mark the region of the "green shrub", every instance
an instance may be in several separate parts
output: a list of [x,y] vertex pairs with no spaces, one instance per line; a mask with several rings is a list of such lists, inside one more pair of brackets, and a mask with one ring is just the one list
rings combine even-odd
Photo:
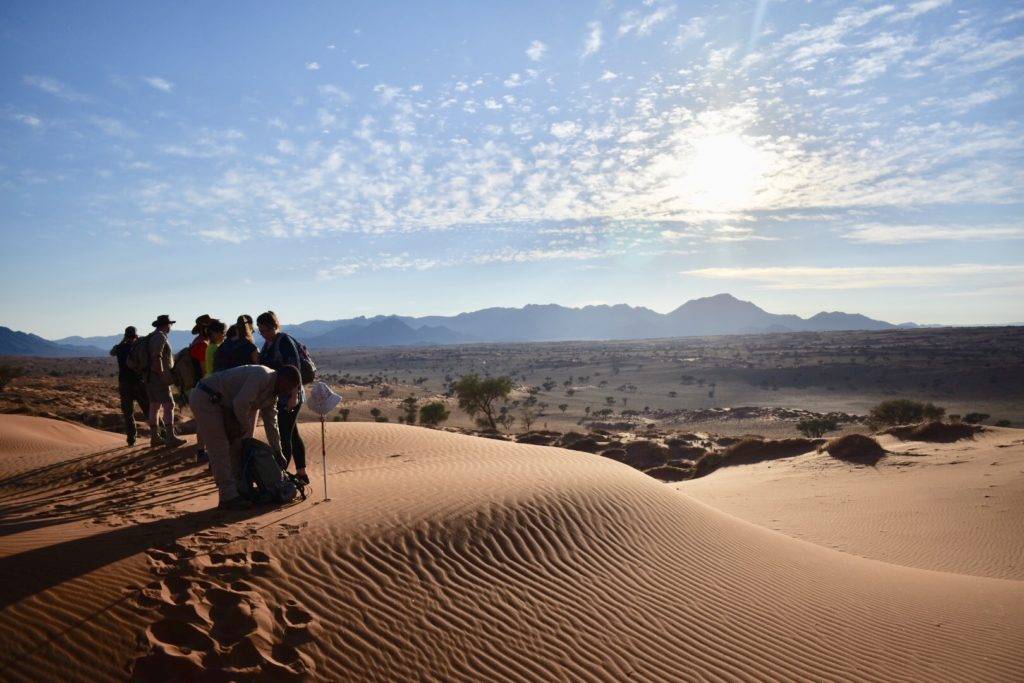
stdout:
[[818,438],[828,432],[837,430],[840,426],[837,419],[831,416],[823,416],[821,417],[807,418],[797,423],[796,428],[801,434],[809,438]]
[[445,403],[438,401],[433,401],[422,406],[419,410],[419,420],[422,425],[434,427],[450,418],[450,412]]
[[946,410],[929,402],[925,403],[906,399],[893,399],[881,403],[872,408],[868,417],[868,423],[873,429],[877,429],[888,426],[911,424],[927,421],[941,420]]

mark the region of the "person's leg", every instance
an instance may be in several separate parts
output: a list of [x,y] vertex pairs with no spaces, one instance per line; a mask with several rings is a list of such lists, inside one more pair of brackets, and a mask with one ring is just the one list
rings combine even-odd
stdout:
[[224,426],[222,410],[218,406],[212,405],[205,398],[196,398],[191,401],[197,425],[197,429],[203,436],[210,459],[210,469],[218,490],[219,502],[223,504],[239,497],[236,480],[231,462],[230,445]]
[[137,427],[134,414],[135,401],[131,385],[126,383],[119,383],[119,396],[121,409],[126,431],[127,442],[129,446],[134,446],[137,436]]
[[293,424],[291,441],[292,443],[292,450],[297,473],[304,473],[306,466],[306,453],[305,446],[297,426],[297,422],[299,410],[297,409],[293,411]]
[[186,442],[176,436],[174,430],[174,404],[172,400],[162,402],[165,430],[166,433],[165,438],[166,443],[173,446],[178,446],[182,445]]
[[146,385],[147,394],[149,401],[148,419],[151,435],[151,447],[157,447],[165,445],[160,436],[159,426],[159,415],[161,404],[158,388],[151,383]]
[[287,469],[288,465],[291,461],[293,453],[293,435],[295,431],[295,413],[284,408],[278,406],[278,424],[284,461],[282,468]]

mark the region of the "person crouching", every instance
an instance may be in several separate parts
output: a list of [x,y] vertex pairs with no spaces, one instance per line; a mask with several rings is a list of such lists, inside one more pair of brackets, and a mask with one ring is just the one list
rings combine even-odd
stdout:
[[197,429],[207,448],[210,466],[219,494],[219,509],[240,510],[249,506],[249,502],[240,496],[237,484],[237,469],[239,465],[232,456],[232,441],[240,426],[240,439],[252,437],[255,429],[257,414],[262,416],[268,440],[276,454],[281,450],[280,435],[277,422],[277,400],[293,401],[301,382],[299,371],[295,366],[285,366],[275,371],[261,365],[247,365],[216,373],[204,378],[190,393],[189,403],[196,421]]

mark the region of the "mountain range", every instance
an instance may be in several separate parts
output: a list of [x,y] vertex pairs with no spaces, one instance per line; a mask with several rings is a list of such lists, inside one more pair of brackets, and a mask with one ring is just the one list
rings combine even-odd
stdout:
[[[816,331],[873,330],[919,327],[914,323],[893,324],[857,314],[823,311],[807,319],[791,314],[773,314],[727,293],[688,301],[669,313],[662,314],[647,308],[624,305],[598,305],[573,308],[553,304],[525,306],[521,308],[491,308],[450,316],[379,316],[332,320],[315,320],[284,326],[285,330],[313,349],[457,344],[483,342],[519,342],[585,340],[620,340],[669,337]],[[85,337],[75,336],[49,341],[35,335],[0,328],[0,355],[63,356],[104,354],[121,336]],[[187,330],[173,330],[170,339],[174,349],[189,344],[191,337]]]

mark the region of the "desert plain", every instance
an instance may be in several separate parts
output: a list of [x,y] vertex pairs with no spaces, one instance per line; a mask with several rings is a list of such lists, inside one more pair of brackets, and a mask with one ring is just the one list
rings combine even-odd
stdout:
[[[211,475],[194,458],[194,435],[182,449],[128,448],[120,432],[110,360],[4,359],[27,371],[4,388],[0,425],[0,679],[17,680],[658,680],[1011,681],[1024,679],[1024,424],[1021,339],[1018,327],[865,333],[828,333],[617,342],[349,350],[318,355],[322,376],[345,397],[346,417],[331,415],[324,430],[310,414],[300,427],[310,452],[311,495],[292,505],[219,513]],[[481,435],[448,394],[451,381],[469,372],[512,376],[508,429]],[[947,409],[943,429],[875,431],[865,419],[872,405],[896,397],[935,402]],[[449,402],[452,417],[438,428],[399,423],[407,397]],[[881,449],[872,458],[836,457],[828,439],[869,434]],[[819,439],[798,435],[796,422],[814,415],[842,416],[841,427]],[[953,416],[988,414],[969,428]]]

